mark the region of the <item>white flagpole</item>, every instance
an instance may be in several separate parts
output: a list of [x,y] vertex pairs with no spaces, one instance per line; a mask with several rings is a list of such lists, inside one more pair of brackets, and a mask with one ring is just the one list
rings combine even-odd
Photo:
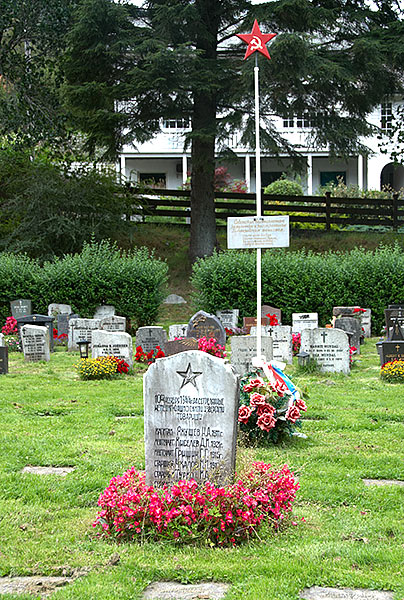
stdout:
[[[259,130],[260,126],[259,103],[259,70],[257,57],[257,53],[255,56],[254,78],[255,88],[255,128],[256,164],[256,201],[257,221],[260,219],[262,211],[261,206],[261,167]],[[257,357],[260,362],[261,360],[262,351],[261,328],[261,291],[262,286],[261,269],[261,248],[257,248],[256,263],[257,261],[257,347]]]

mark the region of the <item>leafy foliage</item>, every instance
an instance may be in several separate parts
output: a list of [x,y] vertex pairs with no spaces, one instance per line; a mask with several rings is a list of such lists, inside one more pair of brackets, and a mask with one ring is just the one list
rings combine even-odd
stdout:
[[300,183],[294,180],[284,177],[275,181],[270,184],[264,189],[264,193],[267,194],[298,196],[303,196],[303,189]]
[[5,322],[11,313],[10,308],[10,301],[22,298],[32,298],[36,295],[37,285],[37,281],[40,271],[40,267],[38,262],[23,254],[17,255],[7,253],[0,253],[0,322]]

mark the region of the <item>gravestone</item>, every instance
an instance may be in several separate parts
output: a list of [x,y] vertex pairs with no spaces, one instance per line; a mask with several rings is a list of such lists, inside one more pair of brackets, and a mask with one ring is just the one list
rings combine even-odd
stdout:
[[282,313],[280,309],[267,305],[262,305],[261,310],[261,317],[265,317],[267,314],[274,315],[277,319],[278,320],[278,324],[281,324]]
[[204,337],[208,339],[213,338],[220,344],[224,346],[226,342],[226,334],[223,326],[219,319],[214,315],[209,314],[203,311],[199,311],[191,318],[188,324],[187,333],[186,337],[193,337],[197,339]]
[[301,333],[301,350],[309,353],[310,357],[316,361],[322,372],[339,372],[347,374],[350,372],[350,357],[348,336],[346,332],[341,329],[325,328],[320,328],[312,330],[306,330]]
[[291,364],[292,364],[293,354],[293,348],[292,344],[293,340],[292,335],[292,326],[279,325],[277,326],[268,326],[267,329],[269,335],[273,341],[273,359]]
[[[256,327],[257,325],[257,317],[243,317],[243,329],[247,332],[245,333],[250,334],[251,328],[252,327]],[[267,317],[261,317],[261,325],[264,326],[268,326],[269,324],[269,318]]]
[[333,317],[341,317],[339,316],[347,317],[352,317],[357,318],[360,322],[365,337],[371,337],[371,309],[363,309],[359,311],[360,307],[356,306],[338,306],[333,308]]
[[318,328],[318,313],[292,313],[292,333],[296,334],[300,333],[305,329],[313,329]]
[[146,326],[144,327],[140,327],[136,332],[136,347],[141,346],[143,351],[147,354],[149,352],[159,346],[164,353],[165,349],[165,345],[167,341],[167,336],[166,332],[163,327],[157,326]]
[[99,319],[110,316],[114,316],[115,314],[115,307],[111,305],[100,305],[96,307],[95,312],[93,319]]
[[377,344],[380,360],[380,364],[381,366],[387,362],[398,360],[404,360],[404,341],[394,340],[396,341],[382,341]]
[[[257,338],[252,335],[247,335],[245,336],[234,336],[230,338],[231,350],[230,360],[237,373],[242,376],[253,370],[252,360],[257,354]],[[273,360],[273,340],[268,336],[264,336],[261,341],[262,347],[262,353],[265,357],[267,363]]]
[[53,352],[54,348],[53,328],[54,318],[46,315],[34,314],[17,318],[17,327],[19,335],[21,338],[20,330],[23,325],[35,325],[44,326],[48,329],[50,345],[50,351]]
[[390,309],[399,309],[404,310],[404,303],[399,303],[397,304],[389,304],[388,307]]
[[393,325],[390,329],[388,333],[388,338],[386,338],[390,341],[399,340],[404,340],[404,334],[403,330],[398,321],[398,320],[392,321]]
[[126,318],[121,316],[109,316],[100,319],[99,328],[108,331],[113,331],[111,332],[117,331],[126,332]]
[[171,341],[175,340],[175,338],[182,338],[186,337],[187,327],[188,329],[188,324],[175,324],[169,326],[169,332],[168,337],[170,342]]
[[399,324],[403,329],[404,325],[404,309],[397,308],[389,309],[384,310],[385,316],[385,321],[387,334],[393,326],[395,321],[398,321]]
[[66,304],[53,303],[48,305],[48,316],[51,316],[56,317],[60,314],[63,314],[68,315],[72,313],[72,309],[70,305]]
[[68,343],[68,351],[78,351],[79,347],[77,344],[78,341],[89,341],[91,346],[92,339],[92,335],[93,331],[99,328],[100,319],[90,319],[74,318],[69,320]]
[[224,328],[235,330],[238,326],[239,313],[239,309],[229,309],[227,310],[220,310],[216,312],[216,316],[218,317]]
[[361,326],[360,321],[352,317],[340,317],[335,320],[334,328],[343,330],[348,333],[351,332],[352,334],[350,341],[350,344],[356,348],[359,355],[360,353],[360,343],[362,334],[362,330]]
[[361,324],[365,338],[367,338],[371,337],[371,309],[365,309],[365,312],[361,313]]
[[199,482],[209,481],[223,485],[232,481],[234,476],[239,388],[239,379],[231,366],[222,359],[194,350],[162,358],[151,364],[144,376],[144,401],[146,484],[151,485],[169,484],[182,479],[188,480],[192,478]]
[[7,374],[8,372],[8,347],[0,345],[0,375],[3,374]]
[[44,361],[50,361],[50,347],[49,332],[47,328],[43,326],[26,324],[21,326],[20,333],[25,361],[31,362]]
[[170,294],[165,298],[164,303],[165,304],[182,304],[187,303],[185,299],[181,296],[176,294]]
[[57,315],[57,325],[58,335],[62,335],[63,334],[68,335],[69,325],[69,315],[61,313]]
[[164,351],[166,356],[170,356],[182,352],[190,350],[198,350],[198,341],[194,338],[183,338],[175,340],[165,342],[165,347]]
[[[268,326],[261,326],[261,336],[269,336],[268,330]],[[252,336],[257,336],[257,332],[258,330],[256,326],[252,326],[250,329],[249,335]]]
[[133,365],[133,357],[132,338],[128,333],[121,331],[109,331],[98,329],[92,330],[92,339],[91,352],[92,358],[97,358],[101,356],[114,356],[127,362],[132,369]]
[[4,337],[4,336],[1,332],[0,335],[0,347],[1,347],[5,346]]
[[13,317],[16,318],[32,314],[32,301],[28,299],[18,299],[10,302],[11,312]]

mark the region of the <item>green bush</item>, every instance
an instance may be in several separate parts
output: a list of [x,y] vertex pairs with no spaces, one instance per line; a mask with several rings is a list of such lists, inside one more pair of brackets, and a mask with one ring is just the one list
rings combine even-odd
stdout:
[[[333,305],[356,305],[372,309],[372,330],[378,334],[384,323],[384,309],[388,304],[404,300],[404,251],[397,245],[391,247],[381,246],[375,252],[357,248],[347,253],[331,252],[319,254],[304,251],[292,252],[280,249],[263,252],[262,261],[262,302],[282,309],[282,321],[290,324],[292,312],[318,312],[320,325],[324,325],[331,320]],[[230,250],[199,261],[193,267],[192,283],[197,291],[194,297],[195,308],[214,313],[217,309],[240,308],[240,317],[256,315],[256,252]]]
[[92,317],[98,304],[111,304],[115,306],[117,314],[131,319],[133,325],[151,324],[156,319],[159,306],[165,296],[168,268],[165,263],[157,259],[144,248],[122,253],[113,242],[105,240],[100,242],[85,243],[82,252],[45,262],[42,268],[38,263],[23,255],[0,254],[0,314],[3,323],[10,312],[10,301],[21,297],[31,298],[33,305],[33,310],[41,314],[47,314],[47,305],[53,302],[69,303],[74,311],[84,317]]
[[265,187],[264,192],[266,194],[276,195],[297,196],[303,196],[304,194],[301,184],[294,180],[287,179],[285,175]]

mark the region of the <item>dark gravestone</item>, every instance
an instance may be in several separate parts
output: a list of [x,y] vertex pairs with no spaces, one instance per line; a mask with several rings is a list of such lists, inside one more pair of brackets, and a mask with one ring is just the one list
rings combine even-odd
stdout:
[[340,317],[335,320],[334,328],[341,329],[351,335],[350,336],[350,345],[356,347],[358,354],[360,354],[360,345],[362,333],[361,322],[353,317]]
[[281,320],[282,316],[281,309],[276,308],[269,305],[262,305],[261,310],[261,316],[264,317],[268,314],[273,315],[277,318],[278,322],[278,324],[281,324]]
[[385,316],[385,321],[387,334],[389,333],[390,329],[394,326],[394,322],[397,321],[401,327],[404,327],[404,309],[396,308],[389,309],[384,310]]
[[387,362],[398,360],[404,360],[404,341],[383,341],[378,345],[378,349],[381,362],[381,366]]
[[404,310],[404,303],[400,303],[402,304],[390,304],[388,305],[388,309],[399,309]]
[[54,349],[53,326],[54,318],[46,315],[32,314],[17,318],[17,325],[18,333],[21,340],[20,330],[23,325],[36,325],[43,326],[47,327],[49,335],[50,345],[50,350],[52,353]]
[[166,356],[171,356],[178,353],[190,350],[198,350],[198,341],[194,338],[181,338],[183,339],[174,340],[166,342],[164,351]]
[[31,300],[27,299],[20,299],[10,302],[11,312],[13,317],[17,319],[18,318],[26,315],[30,315],[32,311],[32,304]]
[[388,333],[388,341],[404,341],[404,335],[402,327],[400,325],[398,320],[393,321],[393,325],[390,329]]
[[225,346],[226,340],[226,332],[220,320],[215,316],[202,311],[198,311],[191,319],[188,324],[187,333],[186,337],[192,337],[198,339],[205,337],[208,339],[213,338],[221,345]]
[[[245,333],[250,334],[251,327],[256,327],[257,325],[257,317],[243,317],[243,329],[247,332]],[[267,317],[261,317],[261,325],[264,326],[269,326],[270,322],[269,318]]]
[[58,335],[62,335],[63,334],[68,335],[68,330],[69,316],[66,314],[61,313],[57,315],[57,325]]
[[5,347],[1,346],[0,349],[0,374],[7,374],[8,372],[8,347]]

